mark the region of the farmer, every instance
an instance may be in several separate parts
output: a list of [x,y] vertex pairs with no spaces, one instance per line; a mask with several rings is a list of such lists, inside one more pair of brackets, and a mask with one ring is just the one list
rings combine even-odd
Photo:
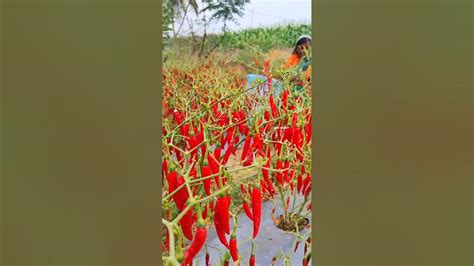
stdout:
[[[308,52],[311,46],[311,37],[308,35],[301,35],[297,40],[295,46],[292,53],[284,66],[284,69],[293,69],[297,71],[291,80],[297,86],[297,90],[300,90],[304,84],[305,81],[310,83],[311,79],[311,73],[312,69],[311,64],[311,58],[308,57]],[[304,78],[301,78],[301,74],[303,74]]]

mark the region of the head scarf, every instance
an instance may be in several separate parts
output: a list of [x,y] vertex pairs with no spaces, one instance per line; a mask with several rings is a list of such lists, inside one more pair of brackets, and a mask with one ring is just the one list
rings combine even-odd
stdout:
[[301,40],[305,38],[309,39],[311,42],[311,39],[312,41],[311,36],[307,35],[301,35],[297,40],[295,44],[295,45]]

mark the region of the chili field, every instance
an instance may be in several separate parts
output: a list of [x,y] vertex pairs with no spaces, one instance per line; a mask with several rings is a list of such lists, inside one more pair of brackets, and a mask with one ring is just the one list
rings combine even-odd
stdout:
[[[162,210],[163,244],[163,265],[311,265],[311,198],[312,188],[311,175],[312,143],[311,83],[306,83],[301,90],[294,90],[289,80],[289,75],[269,52],[257,54],[245,62],[221,53],[202,59],[177,60],[163,64],[162,127]],[[249,69],[265,78],[263,82],[247,83]]]

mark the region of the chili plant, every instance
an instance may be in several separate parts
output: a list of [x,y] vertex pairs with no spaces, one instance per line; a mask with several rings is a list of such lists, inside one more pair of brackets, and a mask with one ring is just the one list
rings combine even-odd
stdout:
[[[214,226],[225,254],[220,260],[227,264],[231,258],[236,264],[245,261],[254,264],[256,255],[253,240],[259,237],[261,220],[272,218],[281,229],[296,235],[294,252],[298,244],[312,232],[310,226],[301,222],[302,217],[309,217],[311,201],[311,101],[303,100],[311,96],[310,84],[305,84],[305,90],[293,91],[290,82],[283,80],[282,93],[275,93],[271,87],[272,71],[269,61],[261,62],[255,61],[256,67],[262,66],[270,90],[262,95],[249,93],[261,84],[248,88],[242,74],[225,67],[226,61],[210,61],[196,65],[164,68],[163,72],[162,165],[163,182],[162,207],[165,214],[162,221],[166,229],[163,261],[165,265],[189,265],[206,244],[207,226]],[[235,219],[241,208],[253,222],[253,232],[248,234],[248,239],[237,244],[235,236],[238,229],[235,222],[231,231],[230,218]],[[282,208],[280,217],[262,217],[262,204],[264,200],[281,201]],[[239,252],[239,245],[252,240],[252,253],[245,258]],[[305,251],[305,264],[309,261],[310,253]],[[303,203],[296,204],[297,195],[303,198]],[[209,255],[206,248],[206,264],[209,264]],[[305,249],[311,245],[306,240]],[[290,197],[294,203],[290,208]],[[237,201],[234,195],[241,195]],[[281,224],[289,224],[285,229]]]

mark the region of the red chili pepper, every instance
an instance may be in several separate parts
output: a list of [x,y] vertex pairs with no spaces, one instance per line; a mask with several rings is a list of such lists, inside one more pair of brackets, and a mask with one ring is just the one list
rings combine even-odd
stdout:
[[[209,165],[211,168],[212,174],[218,174],[220,171],[220,165],[219,165],[221,153],[221,147],[216,147],[212,155],[210,152],[207,156],[209,164]],[[219,189],[220,189],[219,180],[219,176],[215,176],[214,179]]]
[[[269,123],[265,124],[263,131],[266,132],[273,127],[273,123]],[[264,113],[264,120],[266,121],[270,121],[270,113],[266,110]]]
[[254,243],[252,242],[251,256],[250,257],[249,262],[249,266],[255,266],[255,256],[254,247]]
[[[311,237],[309,237],[306,242],[305,245],[304,250],[304,254],[308,253],[307,252],[307,250],[311,242]],[[307,254],[309,255],[305,258],[303,258],[303,262],[305,266],[306,265],[309,263],[311,256],[311,254]]]
[[253,220],[253,215],[247,202],[244,201],[243,204],[243,208],[246,214],[249,218],[251,220]]
[[287,109],[287,101],[289,94],[289,92],[287,88],[286,90],[284,90],[282,97],[282,105],[285,110]]
[[269,62],[270,64],[269,60],[265,60],[264,63],[264,75],[266,75],[267,77],[269,70]]
[[261,179],[260,181],[260,185],[262,189],[262,193],[266,193],[269,194],[271,193],[269,189],[266,184],[265,180]]
[[227,177],[223,176],[221,177],[222,183],[224,186],[226,185]]
[[255,266],[255,254],[252,253],[250,258],[249,261],[249,266]]
[[296,252],[298,248],[300,241],[297,241],[296,245],[294,249],[294,252]]
[[213,112],[213,116],[216,118],[220,116],[220,113],[218,109],[219,107],[217,104],[212,106]]
[[230,127],[227,132],[226,139],[225,138],[224,145],[221,144],[221,147],[224,147],[225,145],[225,144],[229,144],[231,141],[235,133],[235,129],[234,127]]
[[[185,207],[186,201],[188,200],[189,196],[188,190],[187,190],[186,186],[184,186],[177,192],[176,192],[173,198],[176,203],[177,207],[179,210],[183,210]],[[183,177],[181,175],[177,180],[177,185],[176,187],[178,188],[185,183],[185,181]]]
[[294,169],[290,169],[289,172],[290,170],[289,177],[289,182],[293,183],[293,181],[295,178],[296,174],[296,170]]
[[244,143],[243,150],[241,157],[241,160],[244,161],[244,160],[247,156],[248,153],[250,149],[250,146],[252,138],[253,137],[247,136]]
[[253,148],[256,150],[257,150],[258,154],[263,157],[265,156],[265,153],[263,149],[263,143],[261,137],[259,133],[257,133],[254,138]]
[[202,144],[204,140],[204,132],[202,128],[202,124],[201,126],[201,132],[197,135],[198,137],[198,145],[200,145],[201,149],[201,153],[202,155],[206,154],[207,146]]
[[312,125],[311,123],[311,119],[305,127],[304,127],[306,134],[306,144],[308,144],[311,140],[312,133],[311,130]]
[[309,184],[309,185],[304,192],[304,197],[306,198],[309,194],[312,188],[312,184]]
[[229,258],[226,258],[224,261],[223,266],[229,266]]
[[290,197],[288,197],[285,204],[285,211],[287,211],[289,207],[289,203]]
[[295,146],[300,149],[302,148],[301,137],[301,128],[295,128],[294,132],[293,133],[293,137],[292,142],[294,145]]
[[275,255],[272,259],[271,264],[273,266],[275,263],[277,259],[277,258]]
[[223,158],[222,163],[223,165],[227,164],[228,160],[234,149],[234,145],[233,143],[229,143],[229,146],[228,146]]
[[208,204],[209,205],[209,209],[212,210],[214,210],[214,201],[211,199]]
[[271,136],[272,140],[276,141],[279,140],[279,129],[275,129],[271,134]]
[[254,156],[252,152],[248,152],[246,157],[242,163],[242,165],[245,166],[243,167],[248,166],[252,164],[254,160]]
[[262,187],[266,190],[269,195],[273,198],[273,196],[275,189],[273,186],[272,182],[270,180],[266,181],[264,180],[260,180],[261,184]]
[[208,211],[208,207],[207,205],[204,209],[204,211],[202,213],[202,218],[205,220],[207,217]]
[[240,185],[241,193],[244,194],[246,193],[246,190],[243,184]]
[[217,199],[215,206],[217,211],[217,214],[221,222],[221,227],[226,234],[230,234],[230,229],[229,218],[230,220],[229,208],[231,203],[231,199],[230,196],[224,196],[226,197],[221,197]]
[[[202,177],[204,178],[209,176],[212,174],[210,166],[206,165],[208,164],[206,163],[205,162],[202,168]],[[209,195],[211,194],[211,179],[206,179],[204,180],[203,181],[204,189],[206,194]]]
[[259,64],[256,58],[254,57],[253,57],[256,67],[259,67]]
[[270,168],[270,162],[271,158],[267,158],[267,162],[266,163],[262,169],[262,174],[264,179],[267,184],[272,182],[270,180],[269,178],[268,171],[268,170],[263,168]]
[[305,194],[306,196],[306,191],[311,181],[311,176],[309,175],[307,175],[303,182],[302,192],[304,196]]
[[[229,248],[229,243],[227,242],[227,238],[225,236],[225,232],[221,230],[217,231],[215,232],[217,232],[217,236],[223,245],[227,248]],[[217,230],[217,227],[216,228]]]
[[[280,184],[282,187],[284,184],[283,177],[281,172],[276,172],[276,178],[277,180]],[[281,160],[279,158],[276,163],[276,170],[279,170],[283,169],[283,164]]]
[[239,117],[240,117],[240,121],[241,121],[245,120],[246,116],[245,112],[242,110],[241,109],[238,113]]
[[192,150],[191,155],[191,159],[192,161],[195,157],[197,153],[197,149],[195,149],[199,143],[197,135],[193,135],[195,134],[193,132],[190,136],[189,142],[190,146],[189,150]]
[[208,252],[206,251],[205,261],[206,265],[207,266],[211,266],[210,261],[210,256]]
[[240,123],[241,119],[239,112],[235,111],[232,114],[232,119],[231,121],[236,124],[240,124],[239,121]]
[[[265,131],[265,128],[263,127],[262,126],[263,121],[260,119],[259,118],[258,127],[258,132],[260,135],[260,140],[263,133],[264,135]],[[262,143],[263,146],[263,141],[261,141]]]
[[229,211],[231,203],[231,198],[230,196],[226,196],[225,199],[225,205],[222,205],[221,208],[223,223],[224,226],[223,227],[226,234],[230,234],[230,211]]
[[192,240],[193,238],[192,231],[193,221],[194,221],[193,217],[193,213],[192,209],[191,209],[186,212],[186,213],[181,219],[179,222],[180,225],[183,231],[184,236],[189,240]]
[[298,174],[298,178],[297,189],[298,193],[301,193],[301,189],[303,184],[302,174],[300,174],[299,176]]
[[[248,128],[249,127],[243,124],[239,124],[239,130],[241,134],[245,135],[249,135],[250,129]],[[235,136],[235,140],[236,138],[235,142],[237,142],[238,138],[238,136]]]
[[223,198],[218,198],[214,207],[214,222],[216,230],[216,232],[221,243],[227,248],[229,248],[229,245],[226,237],[225,236],[225,232],[223,228],[222,216],[220,210],[220,205],[223,203],[221,202]]
[[229,125],[229,116],[227,114],[223,113],[221,113],[219,118],[219,122],[218,125],[222,127],[222,126],[226,126]]
[[269,121],[270,119],[270,113],[266,110],[264,113],[264,117],[265,121]]
[[298,114],[296,113],[294,113],[292,117],[292,123],[291,128],[290,132],[291,130],[291,134],[293,137],[295,132],[298,119]]
[[281,154],[281,150],[282,144],[280,143],[275,143],[277,154],[279,157]]
[[178,110],[175,109],[173,112],[173,116],[176,123],[179,125],[184,121],[184,119],[181,115]]
[[253,235],[254,239],[257,235],[259,230],[261,218],[261,208],[262,203],[261,192],[260,188],[258,188],[254,187],[252,193],[252,198],[253,218],[253,230],[254,228]]
[[199,186],[194,186],[193,189],[193,196],[196,196],[198,191],[199,191]]
[[290,161],[286,159],[284,161],[284,167],[282,168],[286,169],[283,173],[283,179],[285,182],[289,182],[289,171]]
[[188,137],[189,137],[190,125],[189,123],[185,123],[187,124],[182,124],[184,125],[180,127],[180,132],[183,136]]
[[296,154],[296,159],[301,162],[303,162],[305,157],[302,150],[299,148],[297,148],[298,152]]
[[238,254],[237,241],[236,239],[235,226],[231,235],[230,244],[230,251],[232,258],[234,262],[238,260]]
[[190,173],[190,177],[193,177],[194,180],[197,176],[197,172],[194,166],[196,165],[194,164],[192,164]]
[[[246,214],[249,218],[251,220],[253,220],[253,216],[252,211],[251,211],[249,206],[244,197],[243,204],[243,208]],[[243,195],[246,194],[246,191],[243,184],[241,184],[241,191]]]
[[[233,143],[239,143],[240,139],[239,135],[235,134],[234,136]],[[235,154],[235,151],[237,150],[233,149],[232,154],[236,155]]]
[[277,118],[279,116],[277,108],[274,102],[273,96],[271,95],[270,94],[270,99],[269,101],[272,113],[273,118]]
[[221,155],[222,147],[217,144],[217,146],[214,151],[214,156],[218,163],[219,161],[220,163]]
[[224,148],[227,143],[227,134],[225,135],[220,133],[216,131],[216,137],[219,134],[221,134],[220,139],[221,137],[221,143],[220,141],[221,148]]
[[282,141],[289,140],[289,142],[292,138],[291,133],[291,128],[287,128],[289,129],[285,129],[284,132],[283,138]]
[[184,254],[184,259],[181,265],[185,265],[191,263],[196,255],[201,249],[205,243],[206,242],[207,232],[206,228],[204,224],[199,224],[197,228],[197,230],[193,240],[191,244]]
[[171,194],[176,189],[177,183],[177,172],[173,170],[171,170],[171,172],[166,177],[168,184],[168,193]]

